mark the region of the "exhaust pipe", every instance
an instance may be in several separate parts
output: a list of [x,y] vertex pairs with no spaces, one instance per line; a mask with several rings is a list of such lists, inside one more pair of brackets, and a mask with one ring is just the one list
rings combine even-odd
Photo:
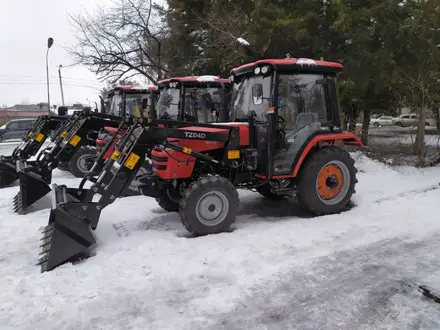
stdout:
[[96,242],[94,235],[92,230],[96,228],[99,217],[101,212],[95,203],[87,201],[88,199],[87,189],[74,189],[54,184],[52,187],[52,205],[48,225],[42,231],[41,246],[40,257],[37,264],[41,266],[41,272],[46,272],[66,263],[89,257],[91,248]]
[[26,167],[26,168],[18,170],[18,174],[19,180],[20,190],[14,198],[13,201],[14,208],[14,212],[19,213],[23,213],[27,208],[46,195],[51,191],[51,190],[47,182],[51,182],[51,171],[47,169],[43,170],[43,175],[38,174],[32,171],[34,167]]

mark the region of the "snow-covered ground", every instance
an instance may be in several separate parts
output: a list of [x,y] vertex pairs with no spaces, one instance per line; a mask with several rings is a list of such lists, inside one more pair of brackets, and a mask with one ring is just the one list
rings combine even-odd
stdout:
[[[369,142],[376,145],[414,145],[415,141],[415,135],[405,134],[389,137],[379,137],[373,135],[369,137]],[[440,136],[436,135],[425,135],[425,144],[428,146],[440,148]]]
[[[241,211],[233,232],[197,238],[188,238],[176,214],[163,212],[151,198],[131,197],[118,200],[103,211],[96,234],[99,241],[95,256],[75,265],[67,264],[43,275],[35,264],[39,248],[39,228],[47,224],[49,213],[49,198],[44,198],[28,215],[17,215],[12,212],[11,200],[19,187],[12,187],[0,190],[0,329],[226,329],[440,329],[440,305],[424,297],[417,286],[424,285],[432,287],[433,292],[440,292],[440,222],[438,217],[440,168],[421,170],[408,167],[390,168],[355,152],[359,182],[352,209],[342,214],[312,218],[300,211],[294,201],[270,202],[251,192],[241,192]],[[53,182],[74,186],[80,181],[69,174],[55,170]]]

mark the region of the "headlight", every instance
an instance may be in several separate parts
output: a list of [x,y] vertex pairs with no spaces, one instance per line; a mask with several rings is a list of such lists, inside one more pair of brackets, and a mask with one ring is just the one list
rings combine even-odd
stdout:
[[264,66],[261,70],[262,74],[267,74],[268,70],[269,72],[269,67],[268,66]]
[[254,72],[257,76],[261,71],[260,67],[258,67],[254,69]]

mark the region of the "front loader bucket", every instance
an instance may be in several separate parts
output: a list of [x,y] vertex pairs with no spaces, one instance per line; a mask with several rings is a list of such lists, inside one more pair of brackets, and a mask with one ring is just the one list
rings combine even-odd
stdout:
[[43,177],[31,171],[25,172],[23,171],[19,171],[18,174],[20,186],[20,190],[14,198],[13,205],[14,203],[14,211],[18,213],[22,213],[28,207],[33,204],[51,191],[51,189],[48,184],[43,178]]
[[3,188],[10,185],[15,182],[18,178],[18,175],[17,175],[15,162],[8,160],[0,160],[0,188]]
[[67,193],[65,186],[61,186],[53,185],[52,198],[52,206],[48,224],[42,231],[40,259],[38,259],[38,263],[41,267],[41,272],[49,271],[65,263],[87,257],[89,256],[89,250],[96,242],[90,224],[92,222],[97,223],[100,212],[93,203],[82,202]]

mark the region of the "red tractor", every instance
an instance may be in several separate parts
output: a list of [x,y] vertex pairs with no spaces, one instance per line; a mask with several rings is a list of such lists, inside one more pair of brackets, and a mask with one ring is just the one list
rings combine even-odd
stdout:
[[[109,93],[110,104],[108,105],[110,114],[117,115],[121,113],[134,117],[143,117],[167,119],[170,118],[181,121],[207,123],[213,122],[214,118],[223,121],[227,120],[228,116],[227,103],[227,96],[231,90],[231,84],[227,79],[223,79],[215,76],[189,76],[185,77],[175,77],[162,80],[157,83],[158,87],[148,86],[149,87],[133,86],[120,86],[116,88]],[[217,99],[221,105],[217,113],[202,117],[199,115],[207,113],[199,110],[201,105],[200,98],[205,97]],[[99,153],[116,132],[118,128],[110,127],[105,127],[103,132],[100,133],[96,142],[96,147]],[[113,151],[114,143],[105,154],[104,159],[108,159]],[[124,134],[126,130],[121,130],[120,135]],[[146,109],[147,113],[142,113],[142,109]],[[120,108],[125,106],[126,110]]]
[[[156,86],[119,86],[109,91],[108,96],[107,105],[105,105],[105,112],[116,116],[125,117],[143,117],[150,116],[149,111],[153,109],[157,100],[158,90]],[[98,153],[103,149],[106,144],[117,131],[115,127],[106,126],[98,135],[98,137],[95,142]],[[105,160],[109,158],[113,148],[113,145],[104,156]],[[124,134],[126,130],[121,130],[120,134]]]
[[[177,122],[169,119],[144,121],[134,123],[115,147],[116,158],[89,189],[68,188],[64,186],[53,185],[53,203],[48,226],[44,229],[43,246],[43,256],[39,261],[43,271],[50,270],[73,258],[87,254],[89,247],[96,243],[92,230],[96,229],[102,209],[116,200],[130,183],[146,157],[151,158],[153,171],[139,180],[142,184],[139,188],[143,194],[157,199],[166,198],[172,203],[176,203],[182,224],[192,235],[205,235],[227,231],[234,222],[239,208],[239,197],[236,189],[254,189],[267,198],[280,198],[291,195],[296,195],[301,206],[317,216],[342,212],[347,206],[355,190],[356,172],[354,162],[343,145],[362,146],[362,142],[355,134],[345,132],[341,129],[340,110],[336,85],[336,77],[343,67],[338,63],[305,59],[286,58],[282,59],[267,59],[247,64],[232,70],[231,80],[234,84],[230,115],[230,122],[209,124]],[[204,98],[205,108],[215,109],[218,105],[215,100]]]

